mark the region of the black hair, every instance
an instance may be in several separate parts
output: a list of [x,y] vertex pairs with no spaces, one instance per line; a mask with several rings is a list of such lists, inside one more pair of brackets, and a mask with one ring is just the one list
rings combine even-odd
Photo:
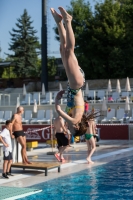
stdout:
[[12,120],[7,120],[5,124],[8,125],[13,122],[10,121]]
[[83,114],[81,121],[79,124],[79,129],[77,130],[75,130],[75,132],[74,136],[80,136],[84,135],[87,129],[88,125],[87,121],[92,120],[97,117],[101,116],[100,111],[94,112],[92,111],[91,113],[87,114]]

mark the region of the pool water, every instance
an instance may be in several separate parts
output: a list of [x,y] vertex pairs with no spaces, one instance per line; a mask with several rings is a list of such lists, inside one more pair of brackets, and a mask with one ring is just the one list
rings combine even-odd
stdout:
[[66,199],[75,200],[122,200],[129,199],[127,200],[133,199],[133,158],[131,157],[127,157],[122,159],[110,162],[101,166],[94,167],[90,169],[91,168],[76,173],[52,180],[39,184],[33,186],[34,188],[43,190],[42,192],[28,197],[22,198],[24,200],[46,200],[44,199],[53,200],[68,200]]

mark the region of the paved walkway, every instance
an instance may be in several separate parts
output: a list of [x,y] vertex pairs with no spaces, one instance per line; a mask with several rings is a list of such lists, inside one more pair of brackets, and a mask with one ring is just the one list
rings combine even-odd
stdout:
[[[21,169],[13,168],[12,172],[14,176],[9,178],[9,180],[7,180],[0,178],[0,186],[4,186],[25,187],[30,186],[32,185],[43,182],[63,176],[83,170],[87,168],[95,167],[95,166],[107,163],[125,156],[133,155],[133,141],[121,140],[113,140],[103,141],[101,140],[92,158],[92,160],[96,162],[92,165],[87,164],[86,160],[87,154],[87,148],[86,143],[78,143],[73,145],[65,151],[64,156],[67,161],[65,164],[61,164],[61,172],[59,173],[58,174],[57,169],[53,169],[49,171],[48,172],[48,177],[44,176],[44,172],[40,170],[39,171],[35,170],[25,170],[25,171]],[[55,155],[47,155],[48,152],[55,152],[58,150],[56,149],[51,150],[53,149],[46,147],[44,149],[44,145],[41,144],[39,148],[34,150],[30,152],[28,152],[28,156],[29,160],[34,161],[42,162],[49,161],[57,161],[54,156]],[[0,162],[0,173],[2,173],[2,162]]]

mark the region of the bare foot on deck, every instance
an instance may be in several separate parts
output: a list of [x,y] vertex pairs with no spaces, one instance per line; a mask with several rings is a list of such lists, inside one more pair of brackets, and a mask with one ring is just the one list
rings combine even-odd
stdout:
[[64,22],[67,22],[72,20],[72,16],[68,14],[64,8],[60,7],[57,9],[59,9],[62,15]]
[[62,20],[62,16],[55,11],[54,8],[50,8],[52,14],[57,24],[61,22]]
[[27,160],[27,164],[32,164],[32,162],[28,161]]
[[62,163],[66,163],[66,161],[63,157],[61,160]]
[[60,155],[57,153],[54,154],[54,155],[59,162],[61,161]]
[[89,159],[87,159],[88,164],[94,164],[94,162]]
[[23,164],[28,165],[26,164],[31,164],[33,163],[27,160],[23,160]]
[[26,165],[29,164],[25,161],[23,161],[22,164]]

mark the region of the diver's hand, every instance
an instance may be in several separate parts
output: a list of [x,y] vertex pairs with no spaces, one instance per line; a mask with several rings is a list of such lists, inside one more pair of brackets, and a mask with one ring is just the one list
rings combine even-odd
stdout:
[[57,99],[55,99],[55,108],[57,112],[61,110],[61,105],[60,107],[59,100]]
[[61,109],[60,105],[58,104],[57,105],[56,103],[55,108],[58,113]]
[[65,90],[62,90],[58,92],[56,98],[58,100],[60,100],[65,92]]
[[61,110],[60,103],[60,102],[57,97],[56,95],[55,102],[55,108],[57,112]]

